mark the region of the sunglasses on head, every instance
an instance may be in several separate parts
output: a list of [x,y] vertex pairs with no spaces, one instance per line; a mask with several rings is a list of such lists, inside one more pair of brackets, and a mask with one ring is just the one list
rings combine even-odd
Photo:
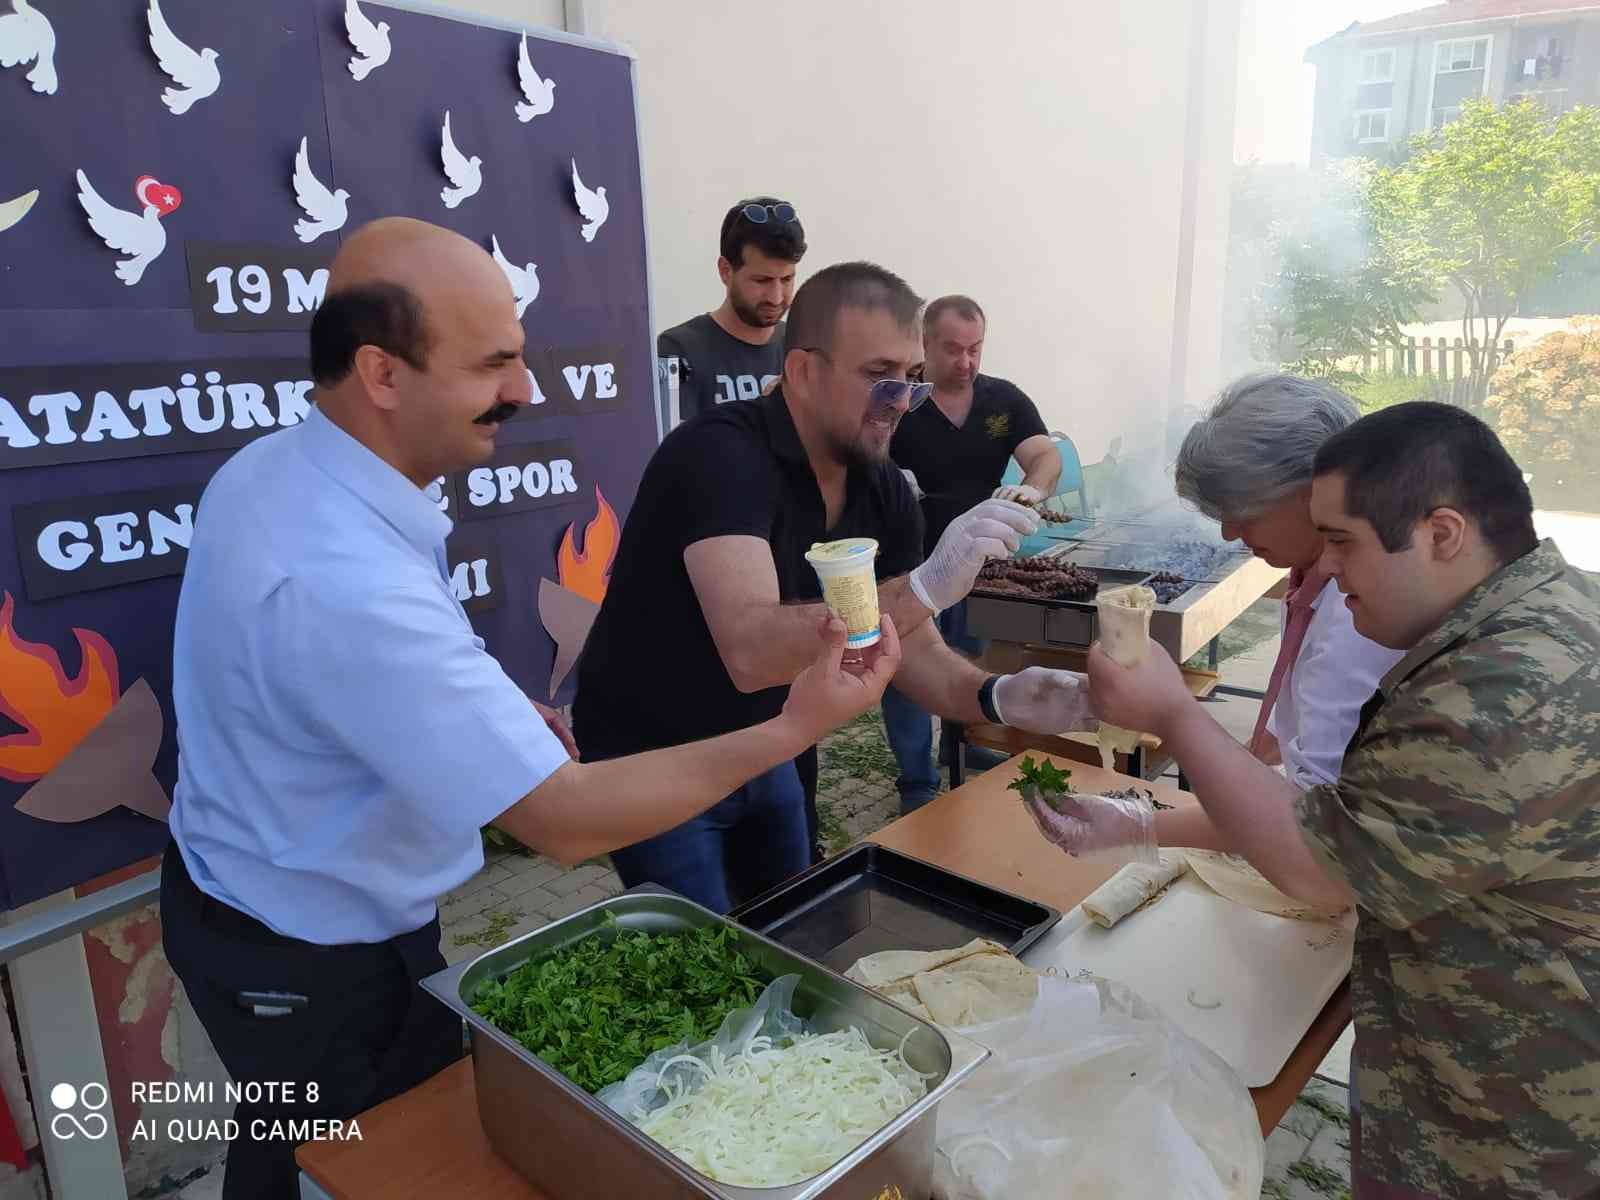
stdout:
[[797,219],[796,211],[792,205],[782,202],[774,204],[749,203],[740,210],[745,218],[755,224],[767,224],[769,219],[779,224],[791,223]]
[[[891,409],[903,399],[908,401],[907,413],[914,411],[930,397],[934,389],[934,384],[915,380],[901,380],[886,378],[875,381],[871,386],[869,400],[873,410]],[[810,347],[795,347],[809,353],[815,353],[831,363],[831,358],[826,350]]]

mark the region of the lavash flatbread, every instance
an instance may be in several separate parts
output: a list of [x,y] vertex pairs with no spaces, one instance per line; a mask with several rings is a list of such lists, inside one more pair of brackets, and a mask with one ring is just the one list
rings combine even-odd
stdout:
[[1201,881],[1224,898],[1261,912],[1292,919],[1323,921],[1335,919],[1344,910],[1334,911],[1310,906],[1285,894],[1263,876],[1246,860],[1240,856],[1201,850],[1186,850],[1184,854],[1190,868]]
[[870,988],[914,1014],[938,1024],[957,1027],[1004,1019],[1029,1010],[1036,998],[1038,973],[1025,965],[998,944],[979,937],[956,949],[941,951],[887,951],[862,958],[847,971],[845,976]]
[[[1098,635],[1101,646],[1114,662],[1126,667],[1137,666],[1148,652],[1150,622],[1157,599],[1152,589],[1137,584],[1101,592],[1097,595]],[[1102,764],[1108,770],[1114,768],[1114,753],[1131,753],[1138,745],[1141,733],[1101,722],[1097,732]]]
[[1164,850],[1159,853],[1158,861],[1154,866],[1130,862],[1082,902],[1084,913],[1096,924],[1104,928],[1110,928],[1153,898],[1183,874],[1189,867],[1183,851]]

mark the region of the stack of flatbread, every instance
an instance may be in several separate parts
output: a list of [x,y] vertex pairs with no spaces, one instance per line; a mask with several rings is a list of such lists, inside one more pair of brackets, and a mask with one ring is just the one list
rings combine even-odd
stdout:
[[1004,1019],[1028,1011],[1036,1000],[1039,975],[998,944],[979,937],[959,948],[942,951],[886,951],[860,958],[846,973],[846,977],[871,989],[923,1019],[957,1028]]

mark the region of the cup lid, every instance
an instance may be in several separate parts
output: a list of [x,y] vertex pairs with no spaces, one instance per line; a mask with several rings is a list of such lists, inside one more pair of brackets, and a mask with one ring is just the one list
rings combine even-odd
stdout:
[[878,551],[878,542],[870,538],[850,538],[822,543],[814,543],[805,556],[812,564],[827,563],[840,563],[851,559],[875,557]]

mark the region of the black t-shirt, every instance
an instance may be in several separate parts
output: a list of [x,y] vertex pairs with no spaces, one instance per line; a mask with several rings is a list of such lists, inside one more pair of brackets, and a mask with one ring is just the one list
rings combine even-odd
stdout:
[[677,356],[680,360],[680,416],[686,421],[718,403],[757,399],[768,382],[782,375],[786,324],[779,322],[766,346],[751,345],[729,334],[705,313],[658,335],[657,357]]
[[779,714],[787,694],[787,685],[747,694],[736,689],[715,645],[684,562],[684,549],[700,540],[725,535],[753,535],[771,545],[782,601],[818,602],[821,596],[817,575],[803,555],[815,542],[866,536],[879,541],[877,572],[880,581],[908,572],[922,560],[921,516],[901,471],[889,464],[849,471],[845,505],[837,525],[827,530],[823,498],[779,388],[769,397],[720,405],[669,434],[648,464],[624,528],[607,593],[582,655],[574,713],[575,733],[585,759],[605,759],[705,738],[757,724]]
[[931,399],[901,420],[891,442],[891,457],[898,466],[912,470],[925,496],[921,504],[925,521],[926,552],[930,551],[952,520],[990,496],[1000,484],[1008,462],[1019,445],[1028,438],[1049,433],[1034,403],[1014,383],[980,373],[974,381],[974,399],[963,426],[957,429]]

